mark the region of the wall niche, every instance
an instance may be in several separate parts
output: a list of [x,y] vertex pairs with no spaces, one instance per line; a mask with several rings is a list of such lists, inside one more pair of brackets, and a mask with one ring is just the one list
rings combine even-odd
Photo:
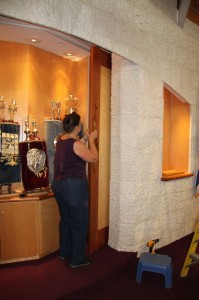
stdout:
[[190,105],[184,98],[179,95],[171,88],[165,84],[164,87],[164,106],[163,129],[163,149],[162,172],[162,180],[168,180],[185,177],[192,176],[189,172],[189,152],[190,130]]

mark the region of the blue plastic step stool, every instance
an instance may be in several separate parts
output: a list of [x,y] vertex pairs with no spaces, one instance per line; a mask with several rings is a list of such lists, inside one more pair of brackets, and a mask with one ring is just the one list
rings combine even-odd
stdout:
[[142,273],[145,271],[159,273],[163,274],[165,278],[165,288],[167,288],[168,289],[172,287],[172,260],[170,256],[159,254],[154,254],[147,252],[143,252],[140,256],[138,263],[136,278],[137,283],[141,283],[142,277]]

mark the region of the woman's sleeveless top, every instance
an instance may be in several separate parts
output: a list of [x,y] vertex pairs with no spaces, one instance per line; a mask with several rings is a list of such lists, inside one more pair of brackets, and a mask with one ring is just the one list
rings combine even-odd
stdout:
[[73,145],[76,140],[72,138],[68,138],[70,139],[62,140],[58,140],[56,146],[55,156],[54,175],[54,179],[57,180],[61,180],[65,178],[72,177],[76,177],[81,178],[86,180],[87,179],[86,170],[86,162],[77,155],[75,153],[73,149]]

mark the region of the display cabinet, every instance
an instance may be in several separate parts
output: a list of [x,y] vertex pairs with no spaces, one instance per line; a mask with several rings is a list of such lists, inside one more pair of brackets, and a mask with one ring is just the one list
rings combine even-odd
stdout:
[[22,198],[18,197],[8,198],[0,198],[0,264],[36,259],[38,259],[57,250],[59,246],[59,213],[56,201],[53,196],[30,196]]

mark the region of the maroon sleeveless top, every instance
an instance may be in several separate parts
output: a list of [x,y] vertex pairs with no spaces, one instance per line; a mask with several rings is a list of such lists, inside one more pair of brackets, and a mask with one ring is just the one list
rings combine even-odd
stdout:
[[76,140],[72,138],[68,138],[70,139],[62,140],[58,140],[56,146],[55,158],[54,173],[54,179],[57,180],[61,180],[65,178],[72,177],[76,177],[81,178],[86,180],[87,179],[86,170],[86,162],[77,155],[75,153],[73,149],[73,145]]

